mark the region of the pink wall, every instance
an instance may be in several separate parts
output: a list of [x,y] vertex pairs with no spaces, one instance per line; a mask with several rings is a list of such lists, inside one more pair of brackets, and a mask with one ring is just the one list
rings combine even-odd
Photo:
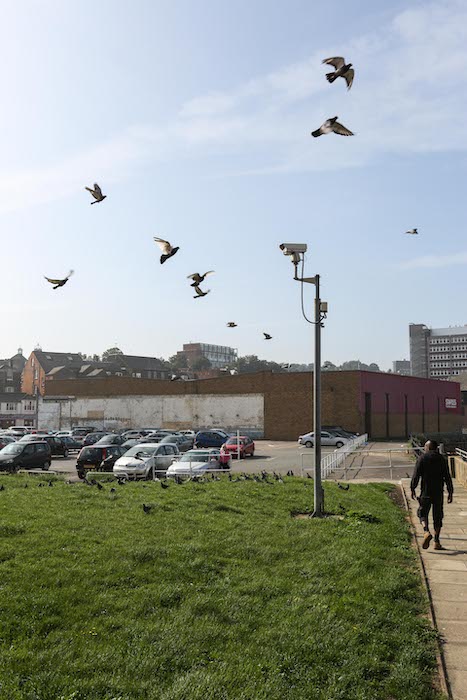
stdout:
[[[426,414],[436,414],[438,409],[438,396],[440,400],[440,414],[462,414],[460,384],[456,382],[395,375],[388,373],[366,372],[361,370],[360,375],[361,392],[360,397],[360,409],[364,414],[365,406],[365,393],[369,391],[372,395],[372,413],[386,413],[386,393],[389,394],[390,413],[405,413],[405,395],[407,395],[408,407],[408,414],[421,413],[422,399],[423,395]],[[445,399],[457,399],[457,408],[446,408]]]

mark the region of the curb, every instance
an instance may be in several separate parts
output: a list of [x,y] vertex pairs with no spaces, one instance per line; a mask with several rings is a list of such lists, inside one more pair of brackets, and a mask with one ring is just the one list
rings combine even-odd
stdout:
[[442,642],[440,633],[437,625],[435,611],[428,578],[417,538],[411,511],[408,504],[407,497],[404,486],[399,481],[399,485],[402,492],[405,508],[408,514],[412,538],[418,555],[419,567],[421,571],[425,589],[428,597],[429,603],[430,618],[433,629],[437,632],[437,648],[436,657],[439,675],[441,691],[446,694],[449,700],[453,700],[453,697],[449,680]]

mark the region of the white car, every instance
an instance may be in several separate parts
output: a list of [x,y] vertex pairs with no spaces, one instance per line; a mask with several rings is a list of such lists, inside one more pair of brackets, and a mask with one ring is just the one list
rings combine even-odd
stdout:
[[186,452],[174,461],[167,471],[166,477],[201,475],[211,470],[224,469],[230,469],[231,463],[231,455],[223,454],[216,448],[209,448],[205,449],[194,449]]
[[[337,448],[343,447],[349,440],[343,437],[330,434],[329,432],[321,431],[321,444],[324,446],[334,446]],[[308,448],[314,447],[314,432],[309,432],[309,433],[299,436],[298,441],[299,445],[303,445]]]
[[141,478],[152,479],[153,475],[153,468],[156,477],[163,475],[171,464],[173,460],[180,453],[176,444],[166,443],[162,445],[157,443],[141,443],[131,448],[121,457],[116,461],[113,467],[113,473],[115,477],[131,479]]
[[193,441],[196,435],[196,432],[192,430],[180,430],[179,433],[193,439]]

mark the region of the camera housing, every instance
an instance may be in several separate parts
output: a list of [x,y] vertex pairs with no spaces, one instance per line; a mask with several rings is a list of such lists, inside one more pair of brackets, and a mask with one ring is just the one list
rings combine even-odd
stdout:
[[282,250],[283,254],[288,256],[299,255],[307,251],[307,244],[299,243],[281,243],[279,247]]

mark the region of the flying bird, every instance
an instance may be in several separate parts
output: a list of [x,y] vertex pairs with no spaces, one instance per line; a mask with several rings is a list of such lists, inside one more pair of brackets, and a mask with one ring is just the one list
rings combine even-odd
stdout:
[[94,183],[94,184],[93,188],[86,187],[85,189],[90,192],[93,197],[94,197],[95,201],[91,202],[91,205],[97,203],[101,202],[105,199],[107,195],[103,195],[101,189],[97,183]]
[[202,291],[200,287],[195,285],[194,288],[196,292],[196,295],[192,298],[197,298],[206,296],[210,291],[211,290],[207,290],[204,292]]
[[227,327],[232,328],[238,327],[236,326],[238,325],[234,322],[232,321],[227,323]]
[[335,117],[328,119],[316,130],[311,133],[313,137],[319,137],[319,136],[333,132],[340,135],[347,136],[355,135],[344,126],[337,121],[338,117],[336,115]]
[[333,83],[338,77],[344,78],[347,84],[348,91],[351,87],[354,79],[354,70],[351,63],[346,64],[344,57],[332,57],[323,60],[321,63],[331,65],[335,68],[335,72],[327,73],[326,77],[329,83]]
[[216,271],[208,271],[202,275],[198,273],[190,274],[187,278],[193,280],[192,287],[196,287],[200,285],[208,275],[212,274]]
[[418,235],[418,230],[417,228],[413,228],[413,229],[407,231],[404,233],[411,235]]
[[49,278],[45,276],[46,280],[53,285],[53,289],[56,289],[65,285],[74,272],[74,270],[70,270],[67,276],[63,279],[55,279]]
[[171,257],[176,254],[180,247],[172,247],[169,241],[155,237],[154,236],[154,241],[158,244],[163,253],[160,259],[161,264],[162,264]]
[[265,340],[269,340],[272,339],[272,336],[269,334],[265,332],[263,332],[264,338]]

